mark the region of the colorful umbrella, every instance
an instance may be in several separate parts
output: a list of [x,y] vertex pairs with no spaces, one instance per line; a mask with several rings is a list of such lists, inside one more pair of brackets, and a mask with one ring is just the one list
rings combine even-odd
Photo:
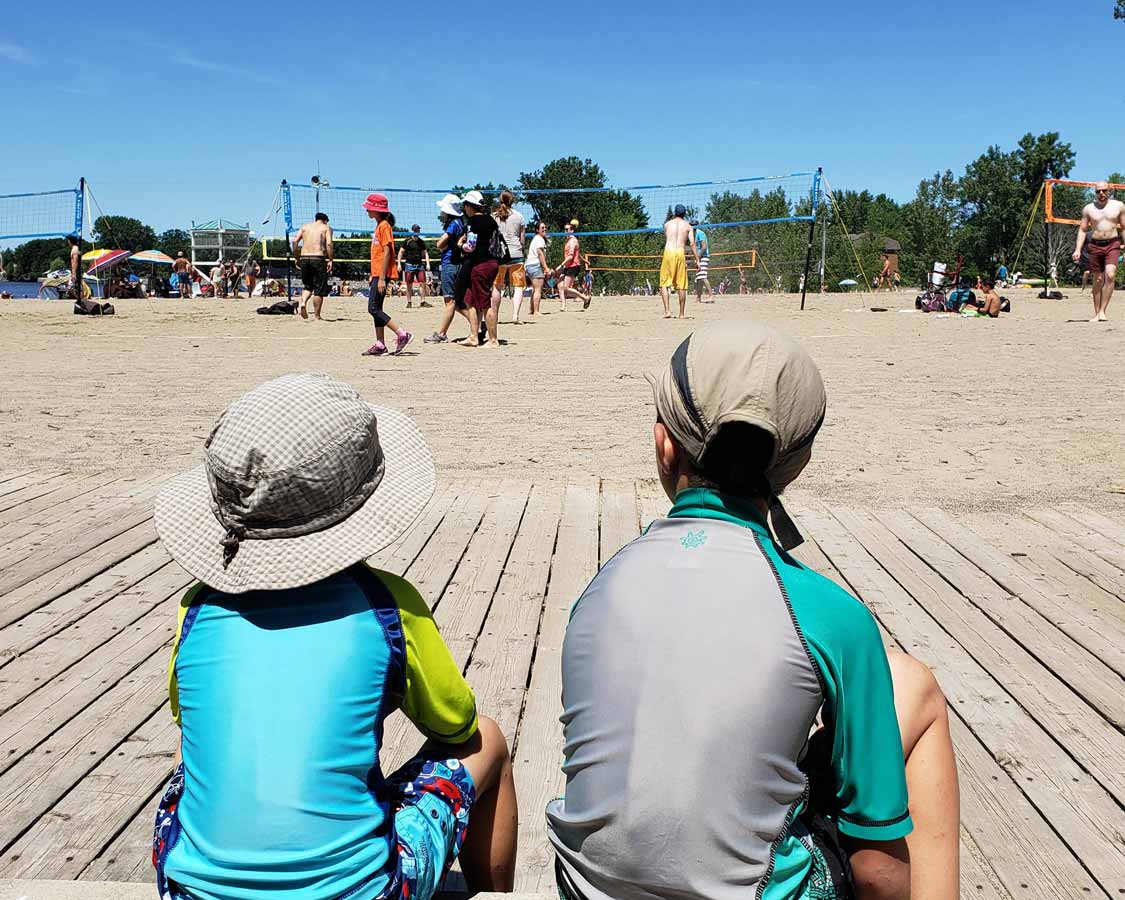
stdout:
[[100,271],[111,267],[131,256],[130,251],[122,250],[112,250],[106,252],[95,261],[87,270],[86,274],[95,274]]
[[86,262],[95,260],[106,254],[112,252],[107,249],[91,249],[82,255],[81,259]]
[[173,258],[162,252],[157,250],[148,250],[135,253],[131,256],[131,261],[136,262],[164,265],[172,265],[174,261]]

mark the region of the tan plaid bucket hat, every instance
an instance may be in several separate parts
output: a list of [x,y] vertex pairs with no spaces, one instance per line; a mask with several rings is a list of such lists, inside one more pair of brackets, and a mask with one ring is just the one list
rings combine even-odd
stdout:
[[204,464],[171,480],[156,498],[155,525],[167,552],[188,572],[212,588],[229,593],[292,588],[318,581],[378,552],[405,532],[433,495],[437,478],[432,457],[420,431],[405,414],[364,402],[353,387],[321,373],[288,374],[257,387],[233,403],[219,418],[205,443]]

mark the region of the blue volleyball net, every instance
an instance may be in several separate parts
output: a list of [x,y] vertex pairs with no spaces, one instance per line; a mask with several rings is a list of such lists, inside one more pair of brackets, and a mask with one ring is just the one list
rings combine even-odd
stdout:
[[[709,235],[714,277],[753,289],[795,289],[804,266],[809,226],[816,219],[821,199],[821,174],[817,170],[780,175],[672,184],[541,189],[518,183],[509,187],[526,222],[546,221],[550,235],[559,236],[567,223],[575,222],[586,264],[612,291],[627,292],[655,279],[663,240],[663,225],[678,206]],[[320,212],[327,215],[336,235],[336,261],[359,265],[368,259],[368,245],[374,224],[362,205],[369,193],[386,195],[397,235],[405,236],[415,224],[431,243],[441,234],[438,203],[447,193],[464,194],[465,188],[412,189],[379,185],[345,186],[292,182],[282,181],[268,233],[275,239],[262,238],[255,250],[265,259],[283,259],[287,253],[283,240]],[[494,203],[503,187],[482,190],[487,207]],[[553,241],[551,257],[560,253],[562,241]]]
[[80,186],[68,189],[0,195],[0,242],[8,244],[18,241],[42,238],[62,237],[80,233],[83,213],[83,191]]

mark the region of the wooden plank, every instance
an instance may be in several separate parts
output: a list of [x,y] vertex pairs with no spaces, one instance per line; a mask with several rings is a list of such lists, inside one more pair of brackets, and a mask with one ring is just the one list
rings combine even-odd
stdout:
[[511,747],[515,743],[544,603],[552,558],[562,510],[563,486],[547,484],[533,487],[526,510],[486,620],[473,648],[467,676],[476,693],[479,710],[497,720]]
[[[176,563],[170,563],[155,574],[108,601],[96,617],[77,622],[23,654],[0,671],[0,713],[6,712],[22,700],[43,687],[65,670],[170,599],[178,597],[192,580]],[[173,615],[170,608],[158,610],[158,615]]]
[[77,877],[82,881],[135,882],[144,881],[150,884],[154,881],[154,871],[151,861],[151,852],[155,818],[163,788],[163,786],[146,799],[140,810],[99,854]]
[[68,626],[98,610],[104,602],[152,574],[170,561],[170,557],[159,543],[153,543],[77,588],[63,594],[15,622],[0,628],[0,668],[22,653]]
[[1087,507],[1079,506],[1064,506],[1061,510],[1080,523],[1109,538],[1120,547],[1125,548],[1125,524],[1104,515]]
[[640,527],[642,532],[655,520],[666,517],[671,507],[671,502],[666,495],[662,486],[657,479],[644,479],[636,481],[636,489],[640,522]]
[[522,891],[550,890],[553,884],[553,855],[546,838],[544,811],[547,803],[562,793],[564,782],[561,770],[563,737],[559,718],[561,711],[561,651],[571,607],[596,573],[599,561],[598,486],[591,478],[567,486],[533,664],[513,757],[520,816],[516,889]]
[[50,567],[41,574],[21,584],[0,599],[0,627],[10,625],[37,609],[41,608],[56,598],[102,573],[154,543],[157,538],[152,520],[146,520],[137,525],[90,547],[82,554],[60,562],[61,557],[71,555],[65,553],[50,561]]
[[1030,510],[1023,514],[1048,528],[1054,533],[1063,537],[1084,550],[1111,565],[1122,576],[1121,583],[1125,585],[1125,548],[1118,547],[1115,542],[1109,539],[1098,531],[1083,524],[1067,514],[1053,510]]
[[964,517],[964,522],[988,542],[978,550],[963,527],[938,511],[919,510],[915,516],[971,560],[1006,590],[1022,597],[1118,673],[1125,676],[1125,662],[1119,649],[1125,642],[1125,604],[1055,558],[1039,541],[1040,526],[1022,517],[1002,514],[974,514]]
[[180,734],[166,703],[153,716],[143,723],[107,756],[80,782],[66,794],[0,857],[0,877],[74,879],[111,843],[119,830],[146,808],[148,798],[170,778]]
[[[872,517],[844,519],[812,509],[802,515],[826,553],[901,646],[933,670],[952,707],[1046,821],[1042,828],[1056,831],[1109,895],[1125,888],[1125,849],[1104,823],[1120,820],[1120,809],[1105,789],[1067,755],[1052,738],[1079,726],[1091,727],[1073,712],[1086,707],[1066,691],[1061,702],[1051,702],[1059,689],[1050,687],[1051,675],[1040,668],[1041,680],[1029,678],[1027,667],[1010,662],[1023,651],[994,626],[936,575],[916,573],[905,558],[915,559],[888,529]],[[1023,881],[1042,885],[1064,895],[1089,884],[1088,876],[1060,879],[1055,869],[1044,864],[1045,845],[1039,841],[1028,847],[1025,837],[1008,836],[1003,842],[987,843],[997,855],[1012,854],[1001,862],[989,855],[995,869],[1024,872]],[[1095,752],[1110,752],[1113,765],[1120,766],[1121,753],[1112,753],[1116,742],[1110,737],[1096,742]],[[1028,699],[1046,725],[1032,717],[1017,700]],[[1086,717],[1113,732],[1104,720],[1090,712]],[[1019,823],[1018,810],[1009,806],[1006,811]],[[1003,673],[1003,687],[989,672]],[[1025,823],[1020,823],[1023,836],[1033,832]],[[987,819],[990,830],[1002,814]],[[974,839],[985,845],[983,836],[973,832]],[[936,627],[933,615],[948,632]],[[959,615],[972,627],[959,624]]]
[[52,474],[42,481],[28,485],[18,490],[0,496],[0,513],[14,510],[26,503],[51,493],[71,483],[80,476],[71,472],[61,471]]
[[1125,575],[1111,563],[1071,541],[1061,534],[1038,520],[1025,516],[1020,519],[1022,529],[1035,541],[1036,545],[1043,548],[1059,561],[1078,574],[1086,578],[1120,600],[1125,598]]
[[[368,564],[379,569],[401,575],[408,569],[433,535],[450,509],[459,492],[457,486],[450,486],[435,494],[427,506],[404,535],[388,547],[368,559]],[[465,486],[471,490],[474,486]]]
[[[878,518],[902,541],[1026,652],[1019,656],[1035,673],[1039,664],[1052,671],[1059,679],[1117,725],[1125,727],[1125,680],[1072,636],[1072,632],[1097,645],[1096,625],[1086,611],[1077,609],[1064,597],[1046,595],[1022,575],[1020,568],[980,540],[966,535],[964,528],[951,527],[947,516],[943,518],[947,533],[957,544],[950,544],[918,519],[899,511],[879,513]],[[978,567],[977,560],[984,562],[1006,582],[1001,585]],[[932,512],[918,514],[934,522],[942,519],[941,514]]]
[[0,513],[0,542],[6,542],[34,528],[53,521],[61,522],[90,504],[93,497],[108,497],[114,491],[120,492],[125,485],[134,483],[135,479],[129,479],[119,474],[103,473],[97,476],[81,473],[74,473],[74,480],[69,484],[55,491]]
[[152,498],[146,497],[111,509],[95,523],[82,523],[50,536],[49,540],[26,544],[19,550],[9,555],[0,550],[6,561],[5,568],[0,574],[0,597],[46,573],[100,547],[111,539],[152,519]]
[[432,608],[436,605],[453,575],[484,515],[487,506],[495,497],[495,489],[478,489],[462,491],[453,502],[448,512],[422,551],[407,570],[405,575]]
[[29,474],[33,474],[36,470],[32,468],[21,468],[19,469],[12,469],[0,472],[0,484],[6,483],[7,481],[24,476]]
[[958,716],[954,715],[949,720],[958,763],[962,829],[973,839],[966,853],[966,840],[961,841],[961,897],[1008,896],[1029,900],[1054,900],[1058,898],[1108,898],[1106,894],[1039,813]]
[[122,631],[117,636],[86,656],[0,717],[0,774],[13,766],[25,755],[77,718],[95,701],[155,654],[165,655],[175,630],[175,616],[170,608],[158,609]]
[[67,727],[60,730],[0,777],[0,852],[5,851],[62,797],[117,747],[120,742],[166,703],[167,658],[157,653],[92,704]]
[[0,503],[5,498],[21,491],[26,487],[41,484],[50,480],[65,472],[35,470],[0,483]]
[[639,518],[635,486],[632,481],[622,481],[604,480],[601,485],[601,507],[599,553],[600,565],[605,565],[613,555],[626,544],[636,538],[640,532]]
[[[434,619],[459,668],[464,672],[503,573],[505,563],[527,504],[528,484],[503,484],[494,493],[481,521],[468,543],[444,589],[434,600]],[[395,713],[385,723],[381,762],[386,771],[392,771],[412,757],[421,741],[421,735],[403,714]]]

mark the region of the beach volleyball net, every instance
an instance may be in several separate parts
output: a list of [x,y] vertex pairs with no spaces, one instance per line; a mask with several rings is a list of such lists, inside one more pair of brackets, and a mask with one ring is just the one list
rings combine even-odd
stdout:
[[[1081,224],[1082,209],[1087,204],[1096,201],[1095,186],[1097,182],[1056,179],[1047,179],[1044,188],[1045,222],[1077,226]],[[1109,186],[1119,200],[1125,198],[1125,184],[1110,183]]]
[[[561,255],[563,227],[574,221],[587,267],[596,273],[600,286],[623,294],[656,278],[663,241],[663,225],[678,206],[684,206],[688,220],[696,221],[709,235],[712,271],[735,282],[751,273],[756,280],[759,272],[773,288],[780,277],[788,289],[796,289],[798,274],[804,270],[810,223],[815,222],[821,197],[820,170],[773,176],[620,187],[539,188],[519,183],[510,187],[531,234],[532,223],[546,221],[552,240],[548,256],[553,265]],[[429,245],[431,264],[436,266],[439,257],[433,242],[442,234],[438,203],[448,192],[463,195],[465,187],[418,189],[381,186],[342,186],[284,181],[279,186],[271,237],[261,238],[258,247],[266,260],[286,259],[287,241],[319,212],[327,215],[335,233],[336,261],[344,264],[341,275],[367,262],[373,224],[362,204],[370,192],[387,196],[397,237],[407,237],[415,224]],[[487,206],[493,205],[504,186],[481,189]]]
[[10,241],[65,237],[69,235],[78,235],[81,231],[83,212],[83,192],[81,183],[74,188],[49,191],[19,193],[0,195],[0,241]]

